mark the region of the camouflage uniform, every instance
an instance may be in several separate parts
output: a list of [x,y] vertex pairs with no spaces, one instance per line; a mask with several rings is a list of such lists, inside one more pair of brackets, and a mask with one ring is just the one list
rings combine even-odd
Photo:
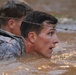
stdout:
[[1,29],[0,30],[0,60],[4,59],[8,59],[15,56],[21,56],[22,54],[23,52],[24,54],[25,48],[24,43],[21,37],[14,36],[14,35],[8,32]]

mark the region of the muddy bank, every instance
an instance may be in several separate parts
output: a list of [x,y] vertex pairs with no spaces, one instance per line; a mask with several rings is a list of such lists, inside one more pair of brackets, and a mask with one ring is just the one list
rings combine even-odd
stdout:
[[74,0],[25,0],[30,3],[32,7],[36,10],[39,10],[47,12],[55,15],[59,17],[68,17],[71,18],[69,17],[76,18],[76,13],[75,15],[76,11],[76,1]]
[[[65,17],[72,18],[76,18],[76,0],[25,0],[25,1],[29,2],[31,7],[32,7],[36,10],[44,11],[54,15],[58,17]],[[0,4],[1,4],[5,1],[7,0],[0,0]]]

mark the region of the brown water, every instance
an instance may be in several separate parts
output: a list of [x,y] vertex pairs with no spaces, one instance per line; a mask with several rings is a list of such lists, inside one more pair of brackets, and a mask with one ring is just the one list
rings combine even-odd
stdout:
[[[27,55],[20,58],[14,58],[7,60],[0,61],[0,75],[76,75],[76,21],[72,19],[69,18],[75,18],[76,14],[75,15],[76,11],[76,0],[27,0],[31,5],[34,9],[45,11],[46,11],[53,14],[57,16],[57,17],[59,16],[62,18],[58,18],[60,22],[58,25],[58,36],[60,40],[60,42],[57,46],[53,51],[52,58],[50,59],[46,59],[40,56],[36,55],[33,55],[29,54],[31,55],[25,54]],[[4,2],[2,1],[4,0],[0,0],[0,3]],[[70,12],[71,10],[71,14]]]
[[76,33],[70,33],[58,32],[58,37],[60,37],[60,42],[54,50],[52,56],[52,58],[50,59],[46,59],[40,56],[36,55],[33,55],[29,54],[31,55],[26,54],[28,55],[21,57],[23,58],[17,58],[15,59],[13,58],[6,61],[4,60],[5,61],[0,61],[0,75],[76,75],[76,53],[75,49],[76,51],[76,45],[75,47],[76,43],[76,40],[75,42],[76,38]]

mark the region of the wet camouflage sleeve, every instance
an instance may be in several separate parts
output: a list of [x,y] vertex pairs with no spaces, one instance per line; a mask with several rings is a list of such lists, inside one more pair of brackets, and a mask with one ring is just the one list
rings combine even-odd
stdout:
[[5,37],[0,35],[0,61],[2,59],[6,59],[16,56],[21,56],[21,51],[22,53],[21,46],[17,40],[16,42],[16,40],[9,37]]

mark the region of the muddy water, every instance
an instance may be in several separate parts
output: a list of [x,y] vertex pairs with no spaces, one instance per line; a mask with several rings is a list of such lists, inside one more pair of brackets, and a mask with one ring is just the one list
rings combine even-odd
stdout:
[[74,32],[70,33],[66,32],[58,32],[58,36],[60,40],[60,42],[53,51],[52,58],[50,59],[46,59],[42,57],[37,55],[27,54],[25,54],[27,55],[20,58],[13,58],[6,61],[7,60],[0,61],[0,75],[76,75],[76,50],[75,52],[76,48],[76,40],[75,42],[76,38],[76,33]]
[[[55,14],[58,18],[59,19],[59,23],[57,27],[58,34],[57,32],[60,41],[59,44],[58,43],[56,47],[53,51],[53,53],[51,59],[46,59],[36,54],[37,55],[27,54],[25,55],[27,56],[23,56],[20,58],[13,58],[8,60],[4,60],[0,61],[0,75],[76,75],[76,21],[72,19],[72,18],[76,16],[75,11],[76,13],[76,1],[74,0],[46,0],[48,1],[44,0],[45,1],[41,0],[27,0],[31,5],[34,9],[36,9],[46,11],[50,13]],[[1,4],[3,1],[4,0],[0,0]],[[60,18],[57,16],[61,16],[61,18]],[[70,12],[71,10],[71,14]]]

